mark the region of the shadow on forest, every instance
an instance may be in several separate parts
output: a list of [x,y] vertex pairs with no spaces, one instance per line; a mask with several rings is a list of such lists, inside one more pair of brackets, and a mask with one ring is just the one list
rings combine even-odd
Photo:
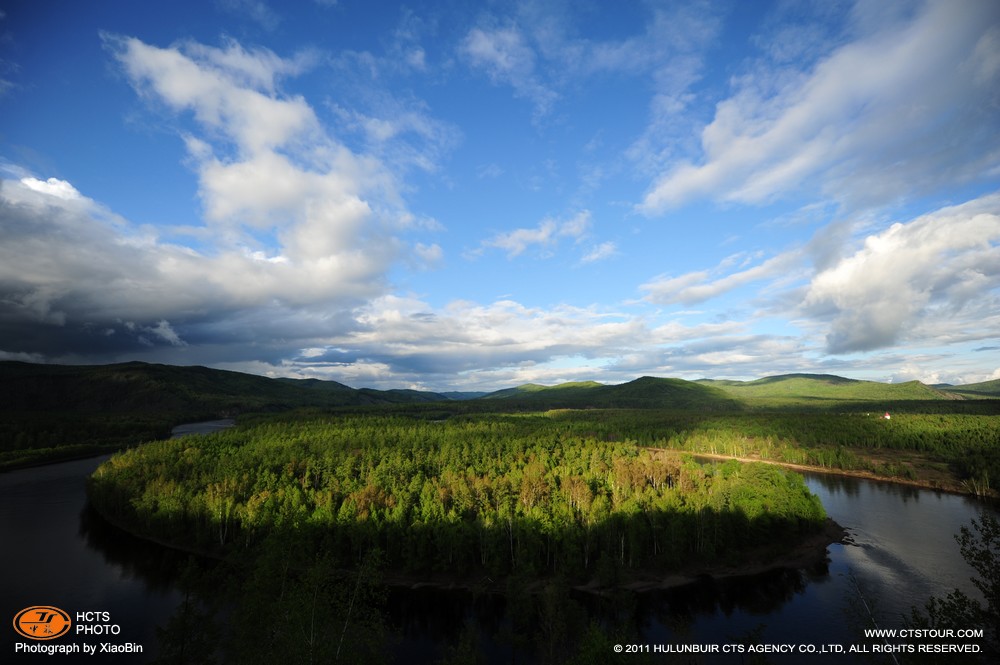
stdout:
[[718,580],[705,577],[682,587],[639,593],[610,589],[598,594],[575,590],[564,577],[509,576],[490,591],[434,586],[385,586],[385,562],[376,549],[361,553],[360,565],[346,571],[340,558],[317,543],[307,529],[280,531],[259,543],[252,556],[235,565],[189,555],[135,538],[106,522],[89,508],[82,512],[80,529],[90,546],[153,588],[179,587],[185,597],[170,621],[159,629],[159,663],[220,662],[269,663],[278,657],[287,662],[396,662],[419,663],[500,662],[603,662],[614,643],[637,641],[641,628],[653,620],[682,634],[697,616],[740,610],[760,614],[773,612],[803,590],[808,581],[828,575],[823,562],[806,571],[778,569],[762,574]]
[[[771,505],[763,503],[758,514],[750,518],[742,508],[719,510],[706,506],[673,511],[653,510],[618,512],[594,518],[580,515],[570,523],[558,523],[543,513],[507,514],[484,521],[471,512],[424,521],[417,517],[404,523],[383,517],[377,507],[371,507],[369,517],[326,525],[308,521],[274,527],[249,529],[232,522],[225,527],[225,545],[218,543],[222,527],[219,519],[160,513],[150,514],[130,512],[111,516],[125,527],[185,550],[232,561],[243,560],[268,541],[285,540],[301,543],[311,551],[323,551],[342,568],[354,568],[373,550],[381,551],[385,567],[401,580],[434,576],[450,584],[478,584],[477,580],[518,575],[545,577],[559,576],[579,583],[598,582],[601,586],[616,587],[633,574],[662,574],[681,571],[697,574],[717,565],[738,566],[750,555],[758,563],[780,556],[804,538],[821,530],[825,524],[822,512],[806,495],[785,498],[802,504]],[[102,538],[106,526],[95,520],[89,503],[82,520],[88,540]]]

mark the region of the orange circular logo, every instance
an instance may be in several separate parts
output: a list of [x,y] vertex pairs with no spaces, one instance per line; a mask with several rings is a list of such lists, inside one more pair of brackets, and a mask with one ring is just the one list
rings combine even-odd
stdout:
[[69,615],[61,609],[50,606],[31,606],[20,611],[14,618],[13,624],[16,631],[25,638],[36,640],[48,640],[57,638],[68,632],[72,623]]

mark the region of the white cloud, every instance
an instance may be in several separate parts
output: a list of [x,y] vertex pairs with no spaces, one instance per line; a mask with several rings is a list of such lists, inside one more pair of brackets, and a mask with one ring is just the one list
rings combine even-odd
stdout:
[[612,241],[606,241],[595,246],[587,254],[582,257],[580,261],[585,264],[604,260],[618,255],[619,251],[616,243]]
[[546,114],[558,96],[540,81],[536,71],[536,58],[534,50],[528,45],[520,30],[512,25],[504,28],[485,29],[481,28],[472,28],[460,44],[459,51],[473,67],[484,70],[495,84],[507,84],[513,88],[517,96],[528,99],[534,103],[536,117]]
[[[568,4],[524,2],[517,4],[504,18],[487,20],[467,32],[459,47],[459,53],[471,67],[483,72],[497,85],[510,85],[515,96],[533,101],[536,121],[549,114],[562,96],[563,91],[594,77],[619,76],[650,76],[657,93],[652,108],[653,126],[631,151],[633,159],[642,160],[650,157],[652,141],[664,134],[664,126],[674,130],[674,116],[686,107],[691,98],[687,88],[699,78],[704,63],[700,53],[711,44],[719,29],[718,8],[703,2],[680,3],[669,6],[652,4],[638,8],[644,15],[641,30],[612,39],[593,39],[579,34],[580,12],[573,12]],[[659,117],[659,111],[670,109],[670,118]],[[587,12],[618,11],[610,7]]]
[[498,165],[492,162],[490,163],[481,165],[477,168],[476,173],[477,177],[481,179],[494,179],[499,177],[504,174],[504,170]]
[[729,256],[711,270],[694,271],[678,276],[660,276],[640,286],[648,302],[663,305],[679,303],[690,305],[716,298],[752,283],[757,283],[753,305],[760,308],[753,316],[758,319],[780,314],[806,333],[805,338],[825,339],[826,354],[846,354],[895,347],[907,348],[940,347],[993,339],[1000,324],[1000,194],[992,194],[955,206],[947,207],[873,233],[862,239],[856,248],[843,251],[839,247],[818,253],[813,246],[836,237],[837,244],[851,243],[844,223],[832,235],[828,228],[820,229],[812,241],[761,261],[758,256]]
[[[433,220],[420,220],[405,208],[393,173],[376,157],[353,152],[330,137],[305,99],[282,93],[282,81],[311,65],[308,54],[285,59],[263,49],[247,49],[230,40],[220,49],[189,42],[162,49],[131,38],[104,37],[132,85],[153,104],[162,104],[177,114],[192,113],[196,124],[178,131],[197,171],[206,224],[186,227],[199,239],[201,251],[167,242],[117,216],[60,179],[44,179],[7,167],[18,179],[4,180],[0,196],[4,223],[0,232],[0,308],[20,326],[30,320],[61,328],[67,350],[92,346],[110,350],[134,342],[171,347],[194,356],[209,348],[206,340],[237,339],[249,333],[219,320],[254,319],[253,330],[265,333],[257,316],[272,316],[300,330],[283,328],[272,339],[294,340],[308,335],[299,313],[310,307],[334,330],[354,325],[347,311],[388,290],[388,271],[399,262],[429,267],[441,259],[441,247],[403,240],[402,235],[434,227]],[[34,340],[22,340],[25,350],[57,347],[55,330]]]
[[79,192],[68,182],[54,178],[48,178],[45,182],[33,177],[26,177],[21,179],[21,183],[25,186],[34,191],[66,200],[76,199],[80,198]]
[[[755,281],[764,283],[757,295],[771,291],[773,306],[797,317],[797,325],[826,336],[826,352],[836,354],[868,351],[900,344],[950,344],[992,337],[1000,320],[1000,300],[995,292],[1000,285],[1000,195],[995,194],[899,223],[864,239],[862,247],[842,257],[813,257],[806,247],[789,250],[747,268],[716,277],[727,270],[731,262],[725,259],[713,271],[696,271],[675,277],[663,276],[641,285],[648,301],[659,304],[703,302]],[[815,261],[813,276],[808,276],[807,257]]]
[[104,36],[138,92],[167,103],[175,111],[192,111],[198,121],[207,127],[221,132],[233,141],[242,154],[252,154],[298,141],[313,139],[320,133],[319,123],[312,109],[302,97],[281,97],[274,92],[276,80],[282,76],[299,72],[303,67],[302,57],[284,61],[268,50],[247,51],[233,41],[224,50],[188,42],[169,48],[151,46],[135,38]]
[[807,187],[844,203],[856,205],[882,204],[951,183],[965,182],[980,176],[1000,156],[1000,117],[996,112],[1000,42],[996,36],[1000,7],[989,0],[964,2],[960,11],[951,2],[925,2],[916,17],[905,23],[896,22],[835,49],[807,73],[775,80],[773,71],[757,71],[735,80],[735,94],[717,105],[714,119],[701,131],[702,162],[678,161],[657,179],[639,207],[652,215],[701,197],[756,205]]
[[417,383],[438,388],[489,389],[531,381],[550,383],[582,379],[622,382],[643,374],[676,375],[689,370],[703,354],[712,354],[737,345],[759,365],[766,362],[767,349],[788,353],[790,345],[747,336],[744,325],[738,322],[685,325],[678,321],[656,324],[641,314],[600,308],[559,305],[550,308],[530,307],[512,300],[500,300],[487,304],[457,300],[437,309],[417,298],[389,295],[375,299],[355,312],[357,325],[348,332],[319,335],[283,368],[283,372],[321,375],[355,385],[389,387]]
[[[1000,30],[983,4],[968,4],[978,23],[933,2],[878,19],[860,19],[837,39],[814,31],[761,44],[771,61],[737,64],[730,97],[718,104],[708,126],[688,131],[715,80],[699,85],[705,49],[721,26],[708,5],[645,8],[639,30],[604,41],[588,39],[550,3],[520,3],[508,18],[461,27],[423,24],[408,13],[380,52],[351,52],[327,59],[308,49],[287,57],[225,39],[218,48],[184,40],[163,49],[131,38],[105,37],[125,78],[184,142],[205,217],[159,236],[117,216],[66,181],[8,169],[0,193],[0,316],[5,333],[0,356],[116,360],[125,357],[241,368],[284,375],[320,375],[356,385],[490,388],[527,381],[590,379],[625,381],[639,375],[752,377],[780,371],[858,370],[839,354],[860,353],[868,370],[928,377],[973,376],[973,362],[949,375],[947,347],[989,350],[1000,326],[995,196],[881,228],[886,211],[865,218],[845,204],[893,201],[913,191],[935,193],[931,175],[948,184],[997,173],[997,85],[1000,74]],[[409,211],[404,194],[433,205],[436,186],[469,185],[432,178],[462,136],[456,127],[435,118],[414,89],[446,98],[456,34],[463,62],[568,130],[576,109],[554,112],[556,101],[603,77],[644,77],[641,92],[652,90],[647,131],[624,135],[607,129],[582,150],[592,163],[577,166],[586,187],[568,195],[576,205],[617,205],[598,194],[621,173],[620,147],[633,141],[628,157],[644,171],[661,174],[647,201],[654,213],[701,196],[740,203],[762,203],[811,187],[826,199],[800,208],[794,231],[839,216],[809,242],[777,254],[741,252],[687,273],[654,277],[639,287],[644,298],[618,306],[533,306],[514,294],[492,303],[458,301],[442,306],[394,294],[394,277],[417,292],[443,280],[410,273],[442,266],[446,250],[418,234],[443,229],[437,222]],[[562,217],[526,217],[480,242],[470,255],[496,250],[508,256],[571,254],[577,266],[614,257],[620,247],[597,237],[589,210]],[[318,66],[333,67],[321,112],[295,92],[313,81],[292,80]],[[514,161],[502,167],[482,154],[462,163],[470,176],[526,180]],[[678,313],[662,306],[722,299],[737,309]],[[554,146],[595,137],[589,127],[584,133],[546,136]],[[572,187],[552,187],[545,195],[566,196]],[[191,248],[165,238],[197,238]],[[614,150],[616,162],[597,161]],[[693,152],[684,136],[698,136]],[[560,298],[542,290],[532,298]],[[899,353],[872,352],[893,345]]]
[[[152,340],[149,336],[175,347],[182,347],[187,345],[166,320],[161,320],[154,326],[139,326],[131,322],[127,323],[126,327],[132,331],[137,333],[140,343],[150,346],[154,346],[156,342]],[[106,334],[114,334],[113,328]]]
[[281,78],[296,76],[315,66],[319,57],[318,53],[309,49],[298,52],[294,57],[288,59],[279,57],[270,50],[259,48],[246,49],[233,39],[224,40],[225,48],[210,47],[196,42],[184,42],[184,51],[194,60],[210,64],[235,82],[244,87],[261,90],[273,95],[276,91],[278,82]]
[[530,307],[511,300],[501,300],[486,305],[464,301],[454,301],[438,311],[416,298],[386,296],[374,300],[356,315],[361,327],[347,335],[327,340],[330,346],[359,349],[359,354],[371,361],[387,363],[395,375],[421,374],[446,376],[489,367],[512,367],[531,363],[538,365],[569,357],[607,361],[620,354],[652,344],[676,343],[695,336],[732,331],[732,326],[692,329],[678,323],[653,329],[642,317],[591,307],[585,308],[560,305],[550,309]]
[[[151,253],[137,232],[97,203],[81,195],[68,183],[39,188],[35,179],[4,180],[0,196],[0,267],[0,297],[9,315],[16,319],[33,319],[59,326],[85,321],[108,322],[123,318],[164,318],[164,314],[156,315],[156,311],[177,311],[187,297],[179,288],[188,286],[182,281],[163,285],[157,284],[160,270],[170,265],[180,267],[179,274],[190,265],[190,255],[173,247],[162,247]],[[210,291],[203,283],[201,293]],[[66,197],[68,191],[77,193]]]
[[548,219],[543,221],[535,228],[521,228],[510,232],[498,234],[483,242],[483,246],[498,248],[507,251],[508,258],[512,258],[521,254],[531,245],[537,245],[548,246],[554,243],[557,236],[558,225],[556,221]]
[[640,289],[647,292],[646,300],[659,304],[683,303],[688,305],[702,302],[722,295],[750,283],[765,280],[787,279],[790,274],[794,274],[802,263],[801,251],[790,251],[775,256],[751,267],[716,278],[714,274],[725,270],[732,265],[735,257],[726,257],[714,271],[696,271],[675,277],[661,276],[641,285]]
[[562,221],[546,217],[536,228],[521,228],[509,232],[497,234],[491,238],[483,241],[482,246],[501,249],[507,252],[508,258],[513,258],[523,253],[531,246],[537,245],[543,248],[550,248],[556,245],[561,238],[571,238],[578,241],[585,236],[591,224],[591,216],[589,211],[582,211],[570,219]]
[[414,248],[415,257],[420,261],[420,267],[425,268],[432,268],[440,265],[443,260],[444,254],[443,250],[437,243],[429,245],[421,243],[417,243]]
[[[850,364],[823,359],[820,342],[751,332],[756,321],[701,322],[691,325],[657,318],[644,307],[631,312],[601,307],[530,307],[510,299],[484,304],[458,300],[438,309],[418,299],[389,295],[380,284],[368,284],[347,264],[307,264],[264,252],[223,251],[211,256],[151,238],[81,194],[69,199],[31,188],[19,179],[3,181],[0,199],[0,307],[6,322],[23,321],[23,338],[9,325],[1,353],[53,355],[52,348],[87,358],[142,348],[146,359],[163,362],[202,363],[290,375],[320,375],[354,385],[489,388],[532,381],[547,383],[586,378],[618,383],[643,375],[747,378],[786,371],[850,371]],[[1000,193],[920,217],[871,235],[857,250],[819,270],[790,310],[799,313],[798,325],[820,338],[829,332],[828,351],[875,349],[892,338],[912,349],[916,343],[987,345],[1000,327]],[[753,255],[727,256],[714,271],[691,273],[679,292],[692,299],[720,293],[752,278],[779,293],[789,267],[805,261],[801,250],[768,259]],[[865,366],[889,376],[905,365],[899,355],[870,357]],[[415,260],[431,263],[442,258],[438,245],[416,244],[412,250]],[[924,376],[954,377],[941,371],[943,355],[916,365]],[[550,238],[563,229],[577,234],[585,225],[555,222]],[[56,330],[62,331],[52,347],[44,340]],[[980,377],[973,366],[961,375]]]
[[[888,347],[902,340],[944,343],[995,336],[1000,300],[995,292],[1000,286],[1000,194],[993,194],[956,206],[945,208],[904,223],[896,223],[883,232],[867,237],[861,249],[816,274],[806,291],[801,311],[828,324],[827,345],[829,353],[846,353]],[[944,330],[958,326],[949,336]]]
[[413,101],[405,102],[397,99],[387,92],[373,90],[366,93],[372,110],[370,114],[336,105],[332,108],[341,120],[343,130],[353,130],[363,137],[366,150],[369,154],[376,155],[400,171],[413,167],[428,172],[437,171],[444,155],[460,142],[461,133],[454,125],[432,118],[420,102]]
[[[147,45],[135,38],[107,38],[134,87],[154,102],[163,102],[175,111],[191,111],[205,133],[199,137],[185,131],[185,142],[198,170],[206,219],[220,246],[229,248],[217,260],[233,270],[245,261],[246,250],[282,257],[284,261],[255,266],[256,278],[248,280],[214,277],[247,300],[265,292],[296,303],[336,300],[346,295],[374,294],[385,285],[384,274],[405,248],[395,235],[413,219],[398,196],[395,177],[378,158],[352,152],[328,134],[305,99],[281,93],[280,80],[301,73],[315,58],[307,51],[286,60],[265,49],[246,49],[231,40],[221,49],[188,42],[165,48]],[[234,145],[236,154],[226,158],[226,147],[220,137]],[[410,127],[424,132],[420,117],[412,117]]]

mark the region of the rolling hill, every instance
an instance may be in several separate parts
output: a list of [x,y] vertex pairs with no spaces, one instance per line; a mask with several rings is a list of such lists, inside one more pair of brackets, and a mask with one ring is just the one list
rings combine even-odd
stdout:
[[554,408],[637,408],[698,409],[728,411],[739,409],[740,403],[719,388],[680,379],[642,377],[633,381],[616,385],[607,385],[594,382],[572,382],[549,387],[529,384],[492,393],[480,399],[506,400],[523,407]]
[[939,389],[947,393],[964,396],[970,398],[996,398],[1000,397],[1000,379],[988,381],[979,383],[953,386],[943,386]]
[[382,391],[367,389],[357,390],[336,382],[311,379],[277,379],[198,366],[173,366],[135,362],[97,366],[46,365],[7,361],[0,363],[0,411],[78,413],[165,413],[190,414],[196,417],[212,417],[250,411],[271,411],[310,406],[316,407],[406,403],[421,401],[439,401],[446,398],[435,393],[401,390]]
[[98,366],[45,365],[3,360],[0,364],[0,468],[105,451],[168,436],[172,425],[254,412],[277,412],[300,408],[375,407],[402,408],[424,417],[448,417],[453,414],[576,409],[658,409],[696,413],[881,410],[888,409],[924,413],[978,413],[990,415],[1000,412],[1000,380],[962,386],[933,387],[917,382],[889,384],[816,374],[788,374],[747,381],[643,377],[616,386],[589,381],[547,386],[529,384],[488,393],[436,393],[402,389],[391,390],[355,389],[338,382],[313,379],[272,378],[197,366],[173,366],[135,362]]
[[530,383],[511,388],[504,389],[485,394],[482,399],[530,398],[536,394],[543,393],[548,397],[553,397],[557,394],[566,395],[581,393],[593,388],[604,387],[604,384],[592,381],[586,382],[570,382],[549,386]]
[[918,402],[1000,397],[1000,380],[962,386],[932,387],[916,381],[892,384],[821,374],[785,374],[748,381],[701,379],[697,381],[645,376],[623,384],[611,385],[590,381],[564,383],[553,386],[528,384],[487,393],[439,393],[402,389],[385,390],[357,389],[331,380],[274,378],[196,366],[174,366],[136,362],[95,366],[74,366],[2,361],[0,365],[0,412],[23,413],[188,414],[199,417],[213,417],[251,411],[277,411],[300,407],[325,407],[408,404],[435,402],[497,402],[497,408],[661,408],[729,411],[746,407],[824,407],[838,404],[881,403]]
[[248,412],[276,412],[305,407],[317,408],[409,404],[446,399],[441,395],[416,391],[355,389],[333,381],[278,379],[197,366],[182,367],[135,362],[98,366],[69,366],[0,361],[0,469],[97,454],[151,440],[168,437],[172,427],[180,423],[229,417]]
[[876,404],[883,404],[913,401],[934,401],[962,398],[916,381],[894,384],[851,379],[833,375],[813,374],[787,374],[767,377],[751,381],[738,381],[701,379],[697,383],[719,388],[732,397],[755,406],[781,405],[790,406],[821,406],[825,403],[851,403],[868,402]]

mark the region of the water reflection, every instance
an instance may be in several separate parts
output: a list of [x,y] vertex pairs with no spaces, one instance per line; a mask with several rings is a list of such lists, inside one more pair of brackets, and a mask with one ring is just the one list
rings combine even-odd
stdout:
[[120,577],[143,583],[149,590],[166,593],[174,590],[177,575],[187,556],[181,553],[132,536],[105,521],[87,502],[79,514],[79,535],[89,549],[100,554],[105,564],[119,571]]
[[820,497],[829,516],[847,529],[855,545],[840,549],[830,548],[836,558],[879,596],[886,611],[892,614],[907,613],[912,606],[921,606],[930,595],[944,596],[956,587],[976,597],[980,596],[969,579],[975,572],[962,560],[954,535],[984,510],[996,512],[994,508],[972,498],[911,487],[824,474],[806,474],[807,486]]
[[[78,611],[105,611],[121,626],[121,639],[141,643],[146,648],[142,657],[125,657],[121,662],[145,662],[155,656],[155,626],[170,615],[180,598],[168,581],[145,575],[143,570],[130,566],[130,556],[110,557],[105,545],[89,539],[93,524],[80,509],[86,505],[85,480],[107,456],[0,473],[0,534],[5,545],[0,550],[0,600],[4,616],[11,617],[25,607],[40,604],[54,605],[72,613]],[[13,650],[16,636],[12,630],[0,631],[0,658],[6,658]],[[84,641],[74,636],[59,640],[64,643],[78,643]],[[60,662],[72,662],[72,656],[66,656]]]

